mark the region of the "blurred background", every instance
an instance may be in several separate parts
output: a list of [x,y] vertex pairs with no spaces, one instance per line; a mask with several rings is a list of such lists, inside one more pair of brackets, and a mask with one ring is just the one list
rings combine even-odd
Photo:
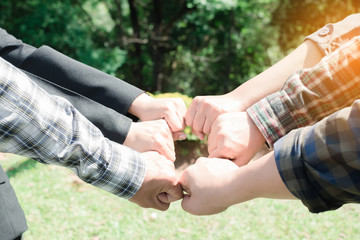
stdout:
[[[188,105],[194,96],[227,93],[273,64],[302,42],[304,37],[330,22],[336,22],[353,13],[360,12],[360,0],[162,0],[21,0],[0,0],[0,26],[16,37],[33,46],[48,45],[73,58],[113,75],[160,97],[181,96]],[[353,204],[347,205],[339,210],[315,215],[308,212],[299,201],[279,201],[260,199],[235,206],[217,216],[195,217],[183,212],[179,202],[173,204],[167,212],[141,208],[83,183],[71,171],[53,166],[44,166],[32,160],[1,153],[0,160],[10,177],[27,217],[29,228],[25,235],[25,240],[58,239],[94,240],[133,239],[159,240],[226,239],[356,239],[360,237],[359,207]],[[177,144],[177,158],[192,162],[198,157],[206,154],[206,147],[187,131],[189,140]],[[181,167],[177,159],[176,167]]]
[[220,94],[230,91],[274,63],[290,50],[297,46],[306,36],[327,23],[339,21],[348,15],[357,12],[360,7],[360,1],[356,0],[207,0],[83,0],[24,0],[20,1],[0,0],[0,26],[26,43],[35,46],[48,45],[69,56],[120,78],[152,93],[163,92],[179,92],[192,97],[197,95]]

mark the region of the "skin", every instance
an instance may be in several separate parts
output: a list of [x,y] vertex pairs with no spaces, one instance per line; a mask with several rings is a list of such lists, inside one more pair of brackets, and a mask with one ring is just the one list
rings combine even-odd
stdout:
[[296,198],[291,194],[282,181],[277,169],[273,152],[271,152],[245,166],[239,168],[236,164],[231,161],[213,158],[199,158],[196,163],[185,170],[181,176],[180,183],[186,193],[182,201],[182,208],[189,213],[196,215],[208,215],[220,213],[233,205],[248,201],[257,198],[294,199]]
[[[283,59],[255,77],[246,82],[231,92],[223,95],[215,96],[201,96],[195,97],[185,115],[185,119],[186,125],[191,127],[194,134],[203,139],[213,130],[212,126],[216,121],[219,116],[225,113],[236,112],[243,112],[255,103],[270,94],[280,90],[284,83],[290,75],[301,69],[311,67],[317,64],[323,56],[321,52],[317,48],[315,44],[310,41],[306,41]],[[211,157],[222,157],[226,155],[229,149],[226,143],[219,143],[217,149],[217,153]],[[227,129],[229,126],[221,125],[221,121],[217,121],[217,132],[222,132],[221,128]],[[243,152],[238,152],[233,156],[239,156]],[[233,131],[242,131],[236,128],[234,126]],[[232,151],[241,151],[233,148]],[[236,127],[241,127],[238,123]],[[224,148],[220,148],[221,144]],[[212,138],[215,139],[214,135]]]
[[136,123],[132,124],[129,131],[128,135],[124,141],[124,145],[129,147],[137,151],[141,152],[152,151],[156,151],[160,154],[164,156],[171,161],[175,161],[175,153],[174,142],[173,138],[172,133],[165,120],[161,119],[158,120],[148,121]]
[[124,145],[140,152],[152,151],[156,151],[164,156],[171,161],[175,161],[175,157],[174,140],[182,140],[186,139],[186,135],[182,132],[185,128],[184,118],[186,110],[185,104],[183,100],[178,98],[164,98],[156,99],[144,93],[135,99],[129,109],[129,113],[130,113],[139,118],[141,122],[132,123],[128,134],[124,142]]
[[180,184],[178,182],[178,178],[175,172],[174,164],[170,161],[156,152],[145,152],[147,153],[142,153],[142,157],[146,160],[146,174],[144,179],[142,185],[138,191],[129,201],[135,203],[144,208],[154,208],[163,211],[167,210],[169,207],[171,202],[177,201],[183,197],[183,191]]
[[233,160],[233,162],[239,166],[246,165],[250,160],[259,150],[266,141],[260,131],[246,112],[231,112],[229,113],[225,113],[219,116],[212,125],[212,128],[208,138],[208,144],[209,158],[224,158]]

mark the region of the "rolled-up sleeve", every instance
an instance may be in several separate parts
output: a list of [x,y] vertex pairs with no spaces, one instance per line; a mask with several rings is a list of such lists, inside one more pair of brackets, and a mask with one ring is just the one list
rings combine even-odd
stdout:
[[351,105],[360,95],[360,37],[355,37],[332,54],[323,58],[320,63],[311,68],[301,70],[287,79],[281,90],[266,97],[256,103],[247,110],[248,113],[263,135],[268,145],[272,147],[277,140],[292,130],[297,128],[311,125],[325,117],[343,108]]
[[315,43],[319,50],[325,55],[332,53],[336,49],[354,37],[360,35],[360,13],[350,15],[341,21],[334,23],[330,23],[321,28],[315,32],[306,37],[305,40],[309,40]]
[[274,148],[275,157],[278,170],[283,181],[291,193],[302,201],[309,211],[315,213],[336,209],[347,203],[360,203],[360,99],[353,103],[351,107],[345,108],[337,112],[322,120],[315,125],[294,130],[275,143]]
[[42,163],[54,164],[66,167],[74,171],[80,178],[86,182],[123,198],[131,198],[140,187],[145,175],[145,163],[138,152],[111,141],[104,137],[101,131],[97,128],[82,115],[67,100],[49,94],[39,87],[17,68],[0,58],[0,151],[13,153],[32,158]]

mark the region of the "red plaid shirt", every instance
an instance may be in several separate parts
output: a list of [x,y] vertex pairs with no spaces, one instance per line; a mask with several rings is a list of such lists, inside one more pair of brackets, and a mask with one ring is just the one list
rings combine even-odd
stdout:
[[294,129],[314,124],[323,118],[343,108],[351,105],[360,95],[360,37],[356,37],[339,48],[331,54],[323,58],[321,62],[312,68],[302,70],[291,76],[285,83],[281,91],[272,94],[255,104],[247,110],[248,113],[262,133],[269,145],[272,146],[278,139]]

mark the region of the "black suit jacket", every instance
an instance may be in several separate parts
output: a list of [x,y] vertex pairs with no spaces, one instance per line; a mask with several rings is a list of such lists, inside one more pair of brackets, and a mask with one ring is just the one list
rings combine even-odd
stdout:
[[[132,120],[126,116],[129,107],[136,97],[140,95],[143,91],[121,80],[104,73],[70,58],[47,46],[43,46],[38,49],[26,44],[9,34],[4,30],[0,28],[0,56],[20,69],[48,93],[66,98],[86,117],[101,130],[106,137],[116,142],[123,143],[127,135]],[[0,240],[11,240],[21,236],[27,229],[26,219],[15,194],[4,171],[0,165]]]
[[20,40],[9,34],[5,30],[0,28],[0,56],[25,72],[39,85],[51,94],[62,96],[70,101],[79,111],[99,128],[103,133],[108,138],[119,143],[123,143],[127,135],[132,120],[128,114],[128,109],[137,96],[145,92],[121,80],[68,57],[61,53],[47,46],[42,46],[38,48],[25,44]]

